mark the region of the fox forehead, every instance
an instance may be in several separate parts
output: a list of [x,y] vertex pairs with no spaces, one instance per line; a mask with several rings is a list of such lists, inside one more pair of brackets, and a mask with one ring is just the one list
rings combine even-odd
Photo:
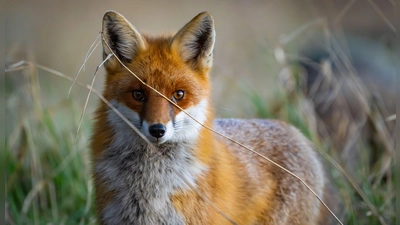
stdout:
[[[124,64],[138,77],[147,84],[160,91],[168,87],[175,87],[183,84],[201,87],[201,89],[209,89],[209,82],[207,72],[194,71],[191,67],[184,62],[177,52],[171,50],[170,45],[172,38],[171,36],[162,36],[155,37],[147,35],[142,36],[146,43],[146,49],[138,51],[137,56],[131,61]],[[106,81],[108,85],[116,84],[120,89],[143,86],[140,81],[121,65],[121,69],[113,74],[109,74]]]

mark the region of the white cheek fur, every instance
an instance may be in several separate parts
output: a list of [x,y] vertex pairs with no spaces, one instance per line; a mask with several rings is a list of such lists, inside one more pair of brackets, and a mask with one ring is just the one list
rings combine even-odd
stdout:
[[182,112],[178,113],[175,117],[174,128],[174,134],[171,138],[171,141],[178,142],[194,141],[197,140],[198,135],[203,123],[206,121],[208,114],[207,116],[208,111],[207,110],[208,104],[207,100],[202,100],[196,105],[185,110],[187,113],[194,117],[198,121],[196,121],[189,117],[186,113]]
[[[107,113],[108,113],[108,121],[112,126],[114,130],[119,135],[114,135],[114,140],[113,142],[116,147],[124,147],[127,143],[133,143],[143,139],[138,135],[137,135],[135,130],[131,127],[117,114],[110,108]],[[120,103],[115,100],[109,102],[129,121],[137,128],[140,129],[141,124],[139,115],[131,109]]]

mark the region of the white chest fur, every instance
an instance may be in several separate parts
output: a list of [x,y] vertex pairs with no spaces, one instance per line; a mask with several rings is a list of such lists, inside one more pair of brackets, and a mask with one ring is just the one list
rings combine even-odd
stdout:
[[[101,214],[102,219],[108,224],[171,224],[175,225],[184,224],[184,220],[175,210],[169,197],[176,191],[188,189],[195,186],[196,178],[204,171],[204,167],[197,162],[193,155],[192,144],[184,143],[171,143],[149,147],[122,119],[110,112],[109,120],[112,122],[115,135],[114,141],[96,165],[95,171],[102,176],[99,178],[105,183],[109,191],[114,193],[112,201],[106,206]],[[134,120],[124,113],[127,118],[133,122]],[[122,113],[124,109],[119,108]]]

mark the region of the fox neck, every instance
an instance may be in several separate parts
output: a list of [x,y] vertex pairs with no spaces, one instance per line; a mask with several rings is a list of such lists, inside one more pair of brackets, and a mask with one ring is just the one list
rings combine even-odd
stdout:
[[[110,191],[114,193],[113,199],[105,208],[102,213],[103,218],[111,224],[184,224],[182,217],[176,212],[170,199],[171,195],[178,191],[183,191],[192,189],[196,187],[196,181],[207,169],[206,164],[213,148],[204,145],[210,145],[212,138],[208,131],[203,128],[199,128],[196,139],[183,142],[166,143],[161,145],[149,145],[137,135],[135,131],[130,128],[113,124],[114,141],[110,143],[109,147],[104,153],[96,166],[96,171],[107,184]],[[204,123],[209,126],[213,118],[209,115]]]

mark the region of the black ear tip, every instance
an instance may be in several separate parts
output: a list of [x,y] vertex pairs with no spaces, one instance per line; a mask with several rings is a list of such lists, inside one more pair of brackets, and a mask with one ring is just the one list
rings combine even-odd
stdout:
[[212,17],[212,16],[208,11],[204,11],[200,13],[199,12],[198,16],[207,17]]
[[105,12],[103,16],[103,20],[107,20],[114,19],[120,17],[122,17],[122,15],[117,12],[112,10],[109,10]]
[[197,18],[202,18],[200,19],[208,21],[213,22],[213,18],[211,14],[209,12],[205,11],[200,13],[197,15]]

